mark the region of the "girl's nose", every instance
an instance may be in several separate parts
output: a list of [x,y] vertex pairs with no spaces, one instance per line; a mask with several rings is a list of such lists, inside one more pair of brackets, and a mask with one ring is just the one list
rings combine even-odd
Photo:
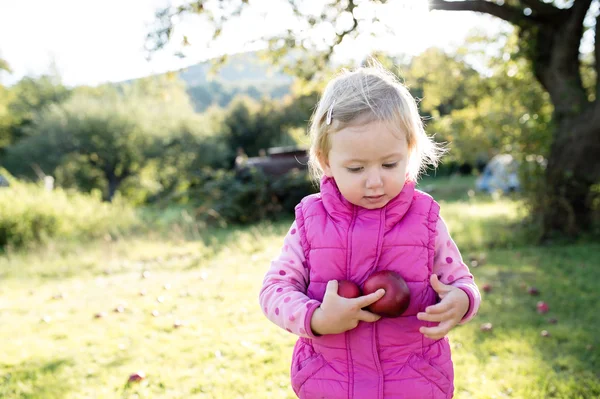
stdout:
[[371,171],[368,175],[367,177],[366,188],[371,189],[380,187],[383,183],[380,173],[376,170],[377,171]]

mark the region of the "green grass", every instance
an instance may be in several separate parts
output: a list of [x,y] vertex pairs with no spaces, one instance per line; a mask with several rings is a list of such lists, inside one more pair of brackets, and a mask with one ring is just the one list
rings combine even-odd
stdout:
[[[271,259],[277,255],[290,220],[247,227],[204,230],[186,229],[180,226],[150,235],[87,243],[67,242],[47,245],[34,251],[10,252],[0,256],[0,379],[0,398],[219,398],[294,398],[289,382],[289,365],[294,337],[266,320],[258,306],[258,291]],[[496,199],[463,193],[469,182],[462,180],[439,195],[443,215],[466,260],[479,262],[472,270],[480,287],[489,282],[493,291],[484,294],[480,313],[473,321],[450,332],[456,375],[456,398],[600,398],[600,321],[597,316],[600,292],[595,273],[600,262],[600,244],[541,247],[526,246],[514,231],[521,214],[519,201],[504,198]],[[139,383],[127,383],[129,374],[142,370],[148,378]],[[536,312],[536,302],[546,300],[551,310],[543,316]],[[531,284],[539,289],[540,296],[530,296],[526,291]],[[481,323],[493,323],[493,331],[480,332]],[[549,337],[540,336],[542,329],[551,332]],[[107,312],[103,318],[94,318],[98,312]],[[175,320],[180,320],[184,325],[176,329]],[[557,324],[550,324],[548,318],[557,318]],[[123,305],[123,313],[113,311]]]

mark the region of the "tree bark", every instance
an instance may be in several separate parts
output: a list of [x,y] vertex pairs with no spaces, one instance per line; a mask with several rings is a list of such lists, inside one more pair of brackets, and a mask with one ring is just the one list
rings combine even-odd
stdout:
[[532,61],[535,75],[549,94],[554,107],[553,116],[555,127],[544,182],[544,190],[538,192],[539,215],[542,220],[542,239],[547,240],[559,232],[573,237],[590,228],[592,217],[592,204],[591,189],[594,184],[600,181],[600,116],[598,103],[589,101],[581,80],[579,54],[579,42],[583,33],[583,18],[586,10],[572,8],[568,19],[561,25],[543,25],[532,29],[533,44],[529,56]]
[[112,202],[113,198],[123,181],[128,178],[131,174],[130,169],[125,169],[119,174],[117,174],[117,167],[108,166],[104,168],[104,174],[108,182],[108,189],[104,198],[105,201]]
[[106,176],[108,181],[108,190],[105,197],[105,201],[110,202],[112,202],[112,200],[118,189],[121,183],[121,179],[113,173],[110,173],[112,174]]
[[545,175],[545,189],[540,193],[543,205],[540,210],[543,223],[543,240],[549,239],[556,233],[565,233],[571,236],[575,236],[590,228],[592,219],[592,186],[600,181],[600,117],[593,107],[589,107],[586,111],[575,117],[565,118],[557,124]]

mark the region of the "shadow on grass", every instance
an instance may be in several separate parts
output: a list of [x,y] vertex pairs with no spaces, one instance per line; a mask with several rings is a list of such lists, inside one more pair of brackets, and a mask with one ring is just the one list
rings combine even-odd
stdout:
[[[487,264],[472,270],[480,289],[485,284],[491,285],[491,291],[483,294],[482,304],[476,322],[472,350],[483,366],[492,357],[499,357],[510,363],[525,361],[544,369],[533,376],[531,397],[551,397],[585,398],[600,397],[600,339],[597,333],[600,329],[598,314],[600,299],[600,285],[597,278],[597,267],[600,263],[600,244],[582,244],[577,245],[546,247],[531,247],[516,251],[495,251],[490,254]],[[538,301],[546,302],[550,310],[542,315],[537,310]],[[479,331],[479,323],[491,322],[494,330],[487,332]],[[529,293],[529,287],[536,287],[540,294],[534,296]]]
[[18,365],[4,365],[0,366],[0,397],[8,399],[18,398],[23,399],[60,399],[65,398],[72,389],[71,385],[68,378],[64,378],[64,370],[65,366],[71,366],[73,362],[63,359],[44,362],[25,362]]

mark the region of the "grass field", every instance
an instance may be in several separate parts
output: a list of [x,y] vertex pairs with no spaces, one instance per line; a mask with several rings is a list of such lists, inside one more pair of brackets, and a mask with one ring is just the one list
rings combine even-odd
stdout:
[[[185,236],[183,228],[173,229],[166,240],[164,232],[113,241],[108,238],[87,244],[56,243],[34,251],[4,253],[0,258],[0,398],[217,398],[295,398],[289,384],[289,365],[294,336],[273,325],[262,315],[257,299],[263,275],[276,253],[291,220],[240,228],[215,229]],[[474,261],[472,270],[480,287],[490,283],[491,292],[484,292],[480,313],[473,321],[450,332],[456,373],[456,398],[600,398],[600,306],[600,285],[596,279],[600,257],[600,244],[587,243],[548,247],[525,246],[516,227],[522,212],[519,200],[497,199],[468,194],[470,179],[427,183],[433,195],[440,199],[443,215],[467,262]],[[537,301],[546,301],[550,312],[540,315],[536,310]],[[129,376],[140,370],[146,375],[142,381],[128,383]],[[541,294],[532,297],[526,290],[534,285]],[[480,331],[481,324],[492,323],[492,331]]]

